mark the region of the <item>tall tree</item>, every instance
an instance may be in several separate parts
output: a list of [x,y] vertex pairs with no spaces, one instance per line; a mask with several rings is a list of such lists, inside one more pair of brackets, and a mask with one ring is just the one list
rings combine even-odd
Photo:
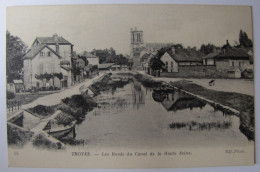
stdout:
[[251,39],[249,39],[247,33],[242,30],[240,30],[239,35],[239,39],[240,47],[250,48],[253,47],[253,43]]
[[25,54],[26,54],[27,46],[19,37],[11,35],[12,34],[8,31],[6,31],[6,72],[8,77],[8,81],[10,81],[14,79],[19,79],[19,71],[20,73],[23,67],[23,61],[22,59]]
[[214,52],[212,51],[217,47],[213,44],[208,43],[207,45],[203,44],[202,44],[200,48],[200,52],[207,54]]

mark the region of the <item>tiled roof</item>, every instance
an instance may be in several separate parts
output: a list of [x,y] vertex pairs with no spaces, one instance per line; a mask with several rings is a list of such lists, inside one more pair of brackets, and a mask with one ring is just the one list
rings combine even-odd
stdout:
[[210,53],[207,55],[202,58],[204,59],[208,59],[213,58],[221,52],[213,52],[211,53]]
[[61,66],[59,66],[65,70],[67,70],[67,71],[71,70],[71,67]]
[[21,80],[13,80],[13,83],[16,84],[23,84],[23,81]]
[[40,42],[38,43],[45,44],[67,44],[72,45],[71,43],[62,37],[57,37],[57,39],[56,39],[53,37],[36,37],[36,41],[37,40]]
[[118,68],[122,67],[119,65],[113,65],[112,67]]
[[52,49],[45,44],[46,45],[42,44],[40,45],[36,45],[32,46],[23,58],[24,59],[31,59],[35,57],[38,53],[46,47],[47,48],[51,51],[57,56],[60,58],[63,58],[59,55]]
[[29,48],[29,50],[23,58],[25,59],[28,58],[33,58],[45,47],[47,46],[45,45],[35,45],[37,46],[32,46],[30,50]]
[[171,50],[168,50],[167,52],[175,61],[180,62],[201,62],[202,60],[201,54],[198,51],[192,50],[176,49],[174,54]]
[[99,69],[105,69],[110,67],[115,64],[113,63],[101,63],[103,64],[99,64]]
[[64,60],[60,61],[60,64],[63,65],[69,65],[70,63],[71,62],[67,60]]
[[245,51],[241,49],[232,48],[228,48],[222,51],[222,52],[215,56],[217,60],[218,59],[242,59],[249,60],[249,56],[250,57]]

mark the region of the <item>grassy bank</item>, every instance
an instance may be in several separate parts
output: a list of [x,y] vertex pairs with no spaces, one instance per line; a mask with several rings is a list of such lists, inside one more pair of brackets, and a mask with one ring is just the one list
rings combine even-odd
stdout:
[[[193,83],[186,80],[181,80],[183,81],[171,82],[169,83],[170,85],[189,92],[203,97],[207,99],[226,106],[230,107],[239,111],[241,113],[238,115],[240,119],[240,130],[246,135],[249,140],[254,140],[255,132],[255,128],[254,107],[254,97],[252,96],[247,95],[238,93],[218,91],[207,89],[199,85]],[[161,86],[161,82],[153,80],[151,77],[146,76],[139,74],[133,76],[139,81],[146,86],[151,87],[157,87]]]
[[156,81],[151,78],[152,77],[145,76],[141,74],[137,74],[133,75],[137,80],[138,81],[140,82],[145,86],[150,88],[157,87],[161,86],[162,82],[160,81]]

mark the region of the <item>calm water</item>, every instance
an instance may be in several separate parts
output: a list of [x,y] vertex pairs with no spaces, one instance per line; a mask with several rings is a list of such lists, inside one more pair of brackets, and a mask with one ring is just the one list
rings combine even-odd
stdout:
[[239,118],[232,115],[225,115],[220,111],[216,110],[208,104],[201,102],[177,91],[161,95],[159,93],[153,95],[153,90],[144,87],[138,82],[133,80],[123,87],[104,92],[93,99],[98,102],[98,107],[87,114],[84,121],[76,126],[76,139],[81,139],[86,141],[89,147],[101,148],[153,148],[157,147],[164,148],[190,146],[194,147],[209,146],[240,146],[252,144],[254,142],[249,142],[245,136],[239,131]]

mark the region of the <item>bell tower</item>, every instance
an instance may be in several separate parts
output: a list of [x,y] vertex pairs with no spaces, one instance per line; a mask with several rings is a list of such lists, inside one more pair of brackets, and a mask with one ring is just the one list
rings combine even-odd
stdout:
[[131,58],[135,57],[136,58],[140,57],[140,52],[141,52],[144,45],[143,42],[143,31],[139,30],[138,31],[136,27],[133,29],[132,27],[130,30],[130,37],[131,35],[130,40],[131,40],[130,47],[130,56]]

